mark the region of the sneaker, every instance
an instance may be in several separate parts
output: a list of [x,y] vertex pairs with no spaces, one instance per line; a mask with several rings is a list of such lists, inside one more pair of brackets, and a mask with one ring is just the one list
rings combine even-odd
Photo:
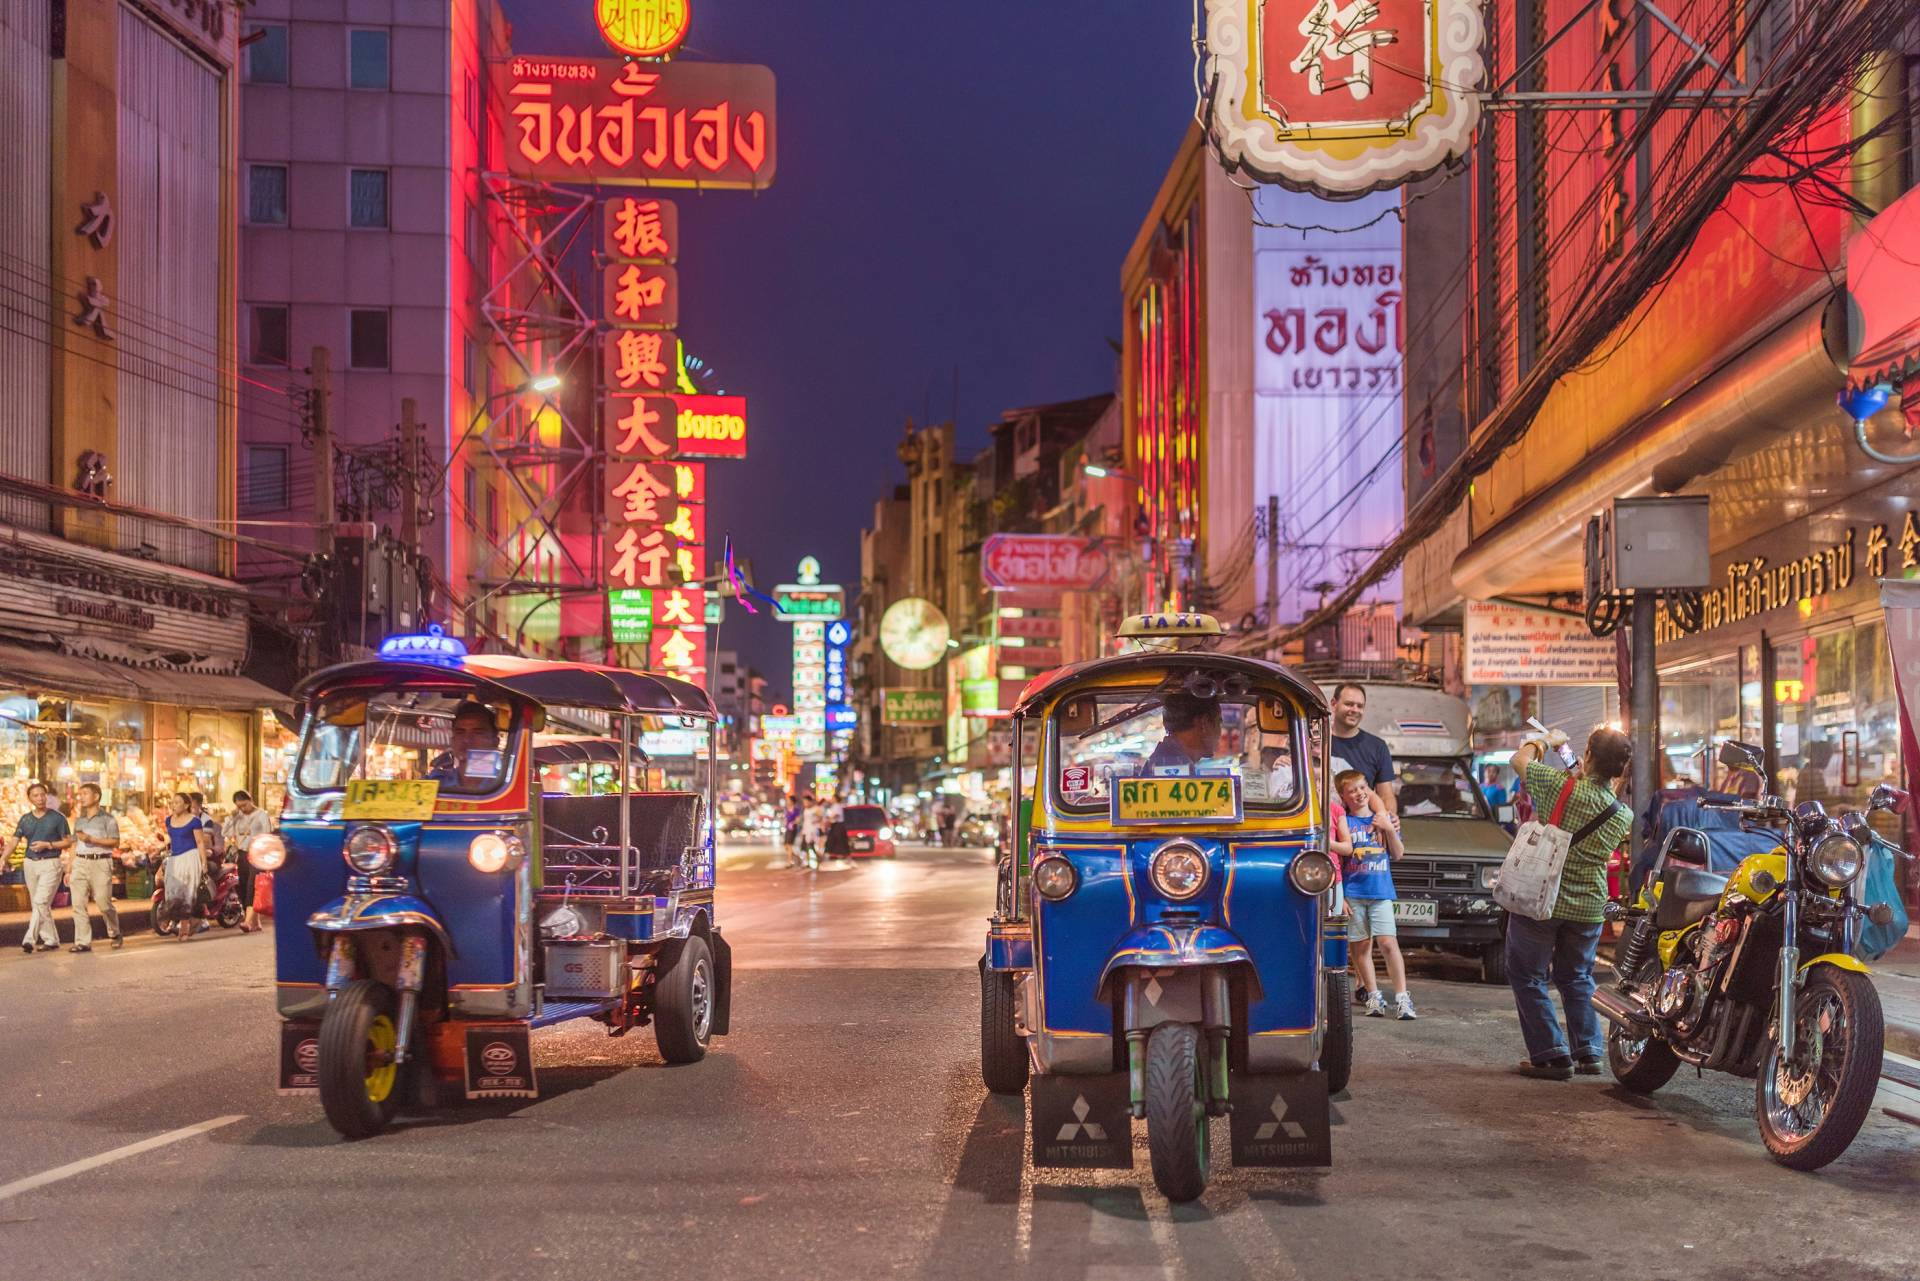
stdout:
[[1530,1060],[1522,1060],[1515,1069],[1521,1075],[1536,1079],[1562,1081],[1570,1080],[1575,1073],[1570,1059],[1565,1056],[1560,1056],[1541,1063],[1535,1063]]
[[1396,994],[1395,1001],[1396,1017],[1402,1021],[1414,1021],[1417,1017],[1409,994],[1403,992]]
[[71,953],[90,953],[92,949],[90,944],[74,944],[67,949]]
[[1602,1064],[1600,1059],[1596,1057],[1581,1057],[1575,1061],[1574,1070],[1577,1075],[1598,1076],[1602,1074]]
[[1369,994],[1365,1009],[1366,1017],[1385,1017],[1387,1012],[1386,1002],[1383,994],[1376,990]]

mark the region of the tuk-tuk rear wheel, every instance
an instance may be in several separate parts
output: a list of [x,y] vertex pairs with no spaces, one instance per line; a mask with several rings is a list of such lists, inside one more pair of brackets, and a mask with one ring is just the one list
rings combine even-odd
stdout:
[[710,950],[705,940],[697,934],[689,936],[679,948],[677,956],[657,981],[654,992],[653,1016],[656,1044],[668,1063],[692,1063],[705,1057],[711,1034],[713,1003],[716,995],[714,970]]
[[1178,1203],[1195,1200],[1204,1192],[1210,1176],[1210,1133],[1206,1094],[1206,1056],[1202,1048],[1199,1029],[1190,1024],[1170,1022],[1155,1027],[1148,1037],[1145,1067],[1145,1106],[1151,1167],[1157,1187],[1170,1201]]
[[1353,1063],[1353,1020],[1352,981],[1350,971],[1343,970],[1327,970],[1325,981],[1326,1021],[1320,1059],[1325,1074],[1329,1093],[1336,1094],[1348,1087]]
[[391,1056],[395,1048],[395,995],[388,986],[367,979],[350,982],[329,1004],[321,1022],[318,1041],[318,1083],[321,1102],[329,1123],[346,1139],[361,1139],[380,1133],[392,1121],[406,1092],[406,1068],[392,1064]]

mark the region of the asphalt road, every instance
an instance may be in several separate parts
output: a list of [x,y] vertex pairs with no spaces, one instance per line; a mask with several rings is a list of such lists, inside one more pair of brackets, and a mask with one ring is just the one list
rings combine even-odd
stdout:
[[1506,993],[1417,971],[1418,1023],[1361,1020],[1352,1093],[1338,1101],[1331,1172],[1234,1171],[1219,1132],[1215,1184],[1200,1203],[1173,1209],[1151,1189],[1142,1137],[1134,1174],[1027,1171],[1019,1103],[989,1098],[977,1079],[975,961],[993,880],[985,852],[907,849],[898,861],[790,873],[766,847],[725,857],[720,903],[737,961],[734,1032],[700,1065],[663,1067],[646,1032],[615,1041],[593,1024],[535,1034],[544,1097],[536,1103],[452,1110],[413,1119],[367,1143],[338,1142],[311,1099],[276,1096],[268,944],[232,933],[180,945],[144,938],[120,952],[0,956],[0,1278],[230,1278],[256,1275],[482,1279],[572,1276],[1063,1278],[1631,1277],[1893,1279],[1920,1276],[1920,1131],[1877,1115],[1849,1154],[1820,1175],[1795,1175],[1768,1162],[1752,1127],[1748,1082],[1679,1078],[1652,1102],[1629,1100],[1601,1080],[1541,1084],[1507,1074],[1519,1043]]

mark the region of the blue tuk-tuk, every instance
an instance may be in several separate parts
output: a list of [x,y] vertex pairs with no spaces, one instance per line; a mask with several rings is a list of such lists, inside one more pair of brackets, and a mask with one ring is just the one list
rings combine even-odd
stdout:
[[698,1061],[729,1024],[731,961],[714,912],[714,706],[701,688],[669,677],[616,668],[467,654],[457,639],[435,633],[389,640],[377,659],[329,667],[296,691],[308,709],[279,832],[254,839],[248,853],[256,868],[274,873],[281,1092],[317,1092],[330,1124],[350,1139],[379,1133],[403,1105],[539,1096],[529,1033],[570,1019],[597,1019],[615,1036],[651,1022],[661,1054],[671,1063]]
[[1001,860],[998,902],[982,963],[982,1067],[990,1091],[1018,1094],[1032,1079],[1030,1151],[1035,1166],[1132,1168],[1131,1121],[1144,1119],[1155,1183],[1174,1202],[1202,1193],[1211,1172],[1210,1118],[1228,1114],[1235,1165],[1306,1166],[1330,1164],[1329,1093],[1344,1088],[1352,1059],[1352,1010],[1334,864],[1327,851],[1327,705],[1314,684],[1271,662],[1182,647],[1220,635],[1219,624],[1203,615],[1152,615],[1129,621],[1120,635],[1159,642],[1155,647],[1058,669],[1032,680],[1013,709],[1016,826],[1012,850]]

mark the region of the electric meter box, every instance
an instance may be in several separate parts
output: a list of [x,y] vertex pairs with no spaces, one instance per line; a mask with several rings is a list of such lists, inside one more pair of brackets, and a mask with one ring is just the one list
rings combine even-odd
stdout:
[[1604,525],[1604,549],[1610,563],[1613,591],[1656,590],[1702,590],[1711,584],[1709,541],[1709,499],[1705,495],[1615,499]]

